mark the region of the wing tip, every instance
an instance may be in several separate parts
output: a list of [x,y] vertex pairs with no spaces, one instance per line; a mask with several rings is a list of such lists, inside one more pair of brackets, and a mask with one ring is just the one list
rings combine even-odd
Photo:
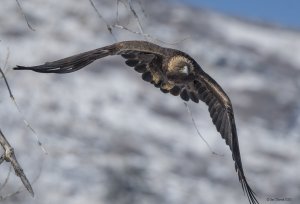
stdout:
[[32,67],[29,67],[17,65],[17,66],[12,69],[14,70],[32,70]]
[[246,194],[250,204],[259,204],[258,200],[257,200],[255,192],[252,190],[247,181],[245,177],[243,175],[241,179],[240,178],[240,183],[241,183],[244,194]]
[[23,66],[17,65],[17,66],[12,69],[14,70],[30,70],[35,72],[44,73],[64,73],[61,70],[55,67],[48,66],[45,64],[46,65],[34,66],[29,67]]

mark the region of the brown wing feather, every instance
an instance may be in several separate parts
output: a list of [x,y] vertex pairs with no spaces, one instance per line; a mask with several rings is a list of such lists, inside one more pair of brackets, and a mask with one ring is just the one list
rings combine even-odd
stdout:
[[170,89],[174,87],[165,85],[169,85],[166,80],[163,76],[162,72],[163,60],[166,49],[152,43],[147,42],[143,41],[125,41],[118,43],[112,45],[96,49],[75,55],[55,61],[51,62],[47,62],[42,65],[28,67],[22,66],[18,66],[13,69],[18,70],[31,70],[36,72],[47,73],[68,73],[76,71],[83,68],[98,59],[106,57],[110,55],[120,55],[126,59],[125,63],[130,67],[134,67],[134,70],[142,74],[142,79],[151,83],[155,86],[161,89],[162,92],[166,93]]
[[223,90],[217,83],[217,82],[204,72],[197,69],[195,69],[193,75],[194,80],[189,80],[184,84],[175,84],[174,88],[170,92],[174,95],[179,95],[185,101],[191,100],[197,104],[200,100],[206,103],[211,117],[214,125],[215,125],[217,130],[221,135],[232,152],[232,157],[235,162],[235,168],[238,174],[239,180],[242,186],[243,190],[246,194],[250,203],[253,204],[258,204],[258,200],[256,199],[255,194],[248,184],[243,170],[239,147],[238,139],[232,106],[229,98]]
[[76,71],[83,68],[84,67],[98,59],[101,58],[111,55],[115,53],[115,46],[109,46],[105,47],[89,51],[75,55],[55,61],[51,62],[46,62],[45,64],[41,65],[28,67],[22,66],[18,66],[13,69],[17,70],[31,70],[36,72],[45,73],[68,73]]
[[142,74],[142,79],[153,84],[155,87],[160,88],[164,92],[162,88],[163,84],[167,82],[164,78],[161,70],[162,70],[163,57],[161,56],[150,53],[135,51],[125,51],[123,52],[122,52],[121,56],[126,59],[125,63],[129,66],[134,68],[134,70]]
[[18,66],[13,69],[18,70],[32,70],[37,72],[48,73],[67,73],[76,71],[84,67],[98,59],[106,57],[110,55],[118,55],[125,54],[132,51],[147,53],[156,55],[157,56],[163,57],[167,49],[159,46],[155,44],[144,41],[125,41],[117,43],[111,45],[89,51],[75,55],[55,61],[51,62],[47,62],[43,65],[27,67],[23,66]]
[[230,148],[232,152],[232,157],[235,162],[235,168],[238,174],[239,180],[242,186],[243,190],[246,194],[251,204],[257,204],[258,202],[253,191],[248,184],[243,170],[239,147],[238,139],[232,106],[229,98],[223,90],[217,83],[217,82],[204,72],[198,72],[196,69],[196,76],[194,80],[189,82],[181,87],[180,94],[181,98],[186,101],[190,99],[195,102],[198,102],[198,100],[205,102],[208,106],[209,112],[213,122],[217,130]]

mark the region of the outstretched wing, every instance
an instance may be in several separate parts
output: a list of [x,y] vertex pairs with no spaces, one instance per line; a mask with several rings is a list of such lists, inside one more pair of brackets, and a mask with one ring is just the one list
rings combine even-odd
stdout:
[[177,89],[176,92],[170,92],[174,95],[180,95],[182,99],[186,101],[191,100],[197,103],[201,100],[208,105],[209,112],[213,122],[217,130],[221,135],[232,152],[232,157],[235,163],[235,168],[238,174],[239,180],[242,186],[244,192],[246,193],[250,203],[253,204],[257,204],[258,202],[253,191],[248,184],[243,170],[239,147],[238,139],[234,116],[232,105],[229,98],[223,90],[217,83],[217,82],[204,72],[196,69],[193,74],[195,75],[194,80],[188,81],[185,85],[180,84],[174,86],[173,90]]
[[163,60],[165,56],[165,49],[157,45],[148,42],[140,41],[125,41],[119,43],[78,54],[66,58],[51,62],[47,62],[42,65],[28,67],[22,66],[18,66],[13,69],[18,70],[31,70],[36,72],[47,73],[68,73],[76,71],[83,68],[98,59],[106,57],[110,55],[120,55],[126,59],[125,63],[129,66],[134,68],[134,70],[142,74],[142,79],[149,82],[153,84],[157,87],[164,91],[164,86],[168,84],[162,72]]
[[201,100],[207,104],[212,120],[218,131],[225,140],[232,152],[232,156],[235,163],[235,168],[238,174],[239,180],[251,204],[259,204],[254,193],[247,182],[243,170],[239,147],[238,139],[232,106],[229,98],[220,86],[208,75],[200,69],[195,69],[192,75],[194,76],[184,83],[179,84],[169,83],[163,72],[163,62],[173,54],[171,49],[164,48],[149,42],[141,41],[125,41],[119,43],[86,52],[66,58],[52,62],[48,62],[42,65],[30,67],[18,66],[13,69],[20,70],[31,70],[44,73],[67,73],[76,71],[86,66],[96,60],[111,55],[122,55],[126,60],[127,65],[134,68],[137,72],[142,73],[142,78],[146,81],[150,82],[160,89],[165,93],[170,93],[176,96],[180,95],[181,98],[186,101],[191,100],[197,103]]

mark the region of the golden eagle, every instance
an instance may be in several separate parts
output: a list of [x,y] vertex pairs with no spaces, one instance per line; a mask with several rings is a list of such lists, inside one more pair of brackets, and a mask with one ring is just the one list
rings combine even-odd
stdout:
[[247,196],[251,204],[258,204],[255,194],[248,184],[243,170],[239,147],[238,139],[233,110],[231,102],[229,98],[219,84],[207,74],[203,70],[194,59],[185,53],[179,50],[162,47],[152,43],[144,41],[123,41],[107,46],[89,51],[52,62],[47,62],[43,65],[28,67],[22,66],[18,66],[13,69],[18,70],[32,70],[36,72],[47,73],[67,73],[76,71],[86,66],[96,60],[111,55],[120,55],[127,60],[124,62],[129,66],[134,68],[137,72],[142,73],[142,79],[151,83],[165,93],[169,93],[175,96],[179,95],[185,101],[191,100],[197,104],[200,100],[204,102],[208,105],[209,112],[213,122],[217,130],[225,140],[231,151],[238,177],[243,189]]

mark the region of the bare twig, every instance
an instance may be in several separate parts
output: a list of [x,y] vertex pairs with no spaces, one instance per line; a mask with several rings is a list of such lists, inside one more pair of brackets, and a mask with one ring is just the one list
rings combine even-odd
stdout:
[[[140,35],[146,38],[146,40],[150,40],[166,44],[172,45],[177,44],[189,38],[187,37],[186,37],[183,39],[179,40],[175,42],[169,42],[163,41],[157,38],[151,36],[151,35],[144,32],[143,28],[138,15],[132,4],[132,0],[127,0],[127,3],[126,3],[121,0],[117,0],[116,21],[116,23],[114,24],[109,24],[105,19],[100,13],[93,2],[93,0],[89,0],[90,3],[94,9],[98,16],[106,25],[108,30],[113,37],[115,42],[117,39],[115,35],[113,33],[113,28],[115,28],[125,30],[134,34]],[[133,15],[136,20],[139,30],[140,31],[134,31],[126,27],[127,26],[121,25],[119,23],[119,3],[122,3]],[[140,4],[140,6],[143,13],[144,11]],[[137,3],[141,4],[140,2]]]
[[[37,141],[37,143],[45,154],[47,154],[47,152],[45,148],[44,148],[42,143],[39,139],[38,135],[37,134],[30,124],[29,123],[25,118],[15,99],[13,95],[7,80],[4,73],[1,68],[0,66],[0,72],[2,76],[3,77],[7,88],[11,99],[16,107],[18,111],[21,115],[22,119],[24,123],[31,131],[35,136],[35,137]],[[7,64],[7,63],[8,62],[4,63]]]
[[105,23],[110,34],[113,36],[115,42],[116,40],[117,42],[117,39],[113,32],[112,27],[111,25],[107,23],[105,19],[100,13],[96,7],[93,1],[94,0],[89,0],[90,3],[94,9],[100,19]]
[[19,0],[16,0],[16,2],[20,10],[20,11],[24,18],[26,22],[29,29],[33,31],[35,31],[35,30],[30,24],[27,17],[24,12],[22,8],[20,2],[19,4]]
[[23,171],[23,170],[17,160],[14,153],[14,150],[10,144],[9,144],[1,130],[0,128],[0,144],[3,148],[4,149],[4,153],[0,158],[0,165],[3,161],[10,162],[12,166],[14,169],[15,173],[21,180],[23,184],[28,191],[33,197],[34,195],[34,193],[30,183]]
[[146,12],[142,4],[141,0],[138,0],[137,2],[140,8],[142,13],[144,16],[144,17],[148,17],[147,16]]
[[[140,33],[144,34],[144,31],[139,18],[136,11],[135,10],[132,4],[132,0],[128,0],[127,3],[128,1],[128,5],[130,10],[134,16],[134,17],[136,20],[138,27],[140,31]],[[144,35],[146,38],[148,37]]]
[[2,77],[3,77],[8,90],[10,97],[10,98],[14,99],[14,96],[13,96],[9,85],[6,78],[4,73],[1,68],[0,66],[0,70]]
[[10,56],[10,51],[8,47],[7,48],[7,52],[5,60],[4,68],[3,72],[4,71],[5,73],[6,69],[8,63],[8,60]]
[[191,111],[190,112],[190,108],[189,108],[187,103],[185,101],[184,104],[192,120],[194,126],[197,132],[197,133],[205,143],[211,152],[212,154],[220,156],[224,156],[224,155],[217,153],[214,151],[213,151],[211,147],[208,143],[204,138],[197,127],[197,126]]
[[1,192],[8,182],[8,180],[9,180],[12,169],[12,168],[10,165],[8,173],[4,182],[1,186],[0,188],[0,192]]
[[[20,186],[17,191],[11,193],[4,196],[0,196],[0,201],[2,201],[6,199],[16,195],[24,191],[25,189],[21,186]],[[33,184],[37,182],[36,181],[40,178],[42,170],[43,165],[43,161],[38,163],[40,164],[40,166],[38,172],[38,173],[32,181],[31,183]]]
[[125,30],[134,34],[141,35],[147,37],[147,38],[152,40],[153,41],[154,41],[166,44],[173,45],[177,44],[184,41],[190,37],[185,37],[184,39],[173,42],[167,42],[154,37],[151,35],[146,33],[142,33],[135,31],[132,30],[126,27],[121,25],[115,24],[116,25],[112,25],[112,27],[120,29]]
[[116,16],[116,21],[118,25],[119,21],[119,4],[120,0],[117,0],[116,3],[117,3],[116,7],[117,5]]
[[[135,19],[136,20],[139,31],[140,32],[137,32],[133,31],[133,33],[142,35],[142,36],[146,38],[146,40],[152,39],[154,38],[151,38],[149,34],[145,34],[144,30],[141,23],[140,19],[136,11],[133,6],[132,1],[133,0],[127,0],[127,3],[125,3],[121,0],[117,0],[117,22],[119,22],[118,11],[118,6],[120,1],[128,10],[129,11],[133,14],[133,16]],[[125,26],[123,26],[116,24],[118,25],[113,25],[115,26],[124,27],[125,29]],[[124,30],[130,31],[130,29],[126,29]]]

